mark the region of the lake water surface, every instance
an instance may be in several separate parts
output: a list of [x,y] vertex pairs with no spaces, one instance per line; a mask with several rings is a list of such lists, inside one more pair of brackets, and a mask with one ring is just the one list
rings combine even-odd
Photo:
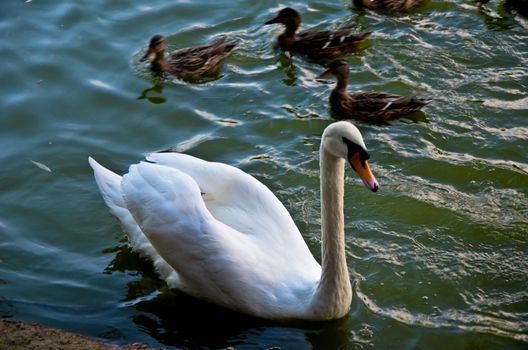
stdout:
[[[0,5],[0,50],[2,54],[0,112],[0,315],[85,334],[119,344],[139,342],[170,348],[214,348],[261,349],[272,346],[294,349],[527,349],[528,333],[528,21],[507,11],[495,0],[481,9],[471,0],[432,0],[408,15],[384,15],[353,10],[348,1],[277,2],[273,1],[126,1],[4,0]],[[240,167],[266,184],[288,208],[314,255],[320,258],[318,150],[321,133],[330,122],[327,99],[334,82],[314,79],[324,69],[316,63],[297,58],[292,61],[274,50],[272,43],[282,28],[261,25],[286,5],[301,11],[305,27],[329,28],[350,25],[375,33],[359,51],[346,57],[351,66],[350,89],[407,93],[418,92],[435,99],[423,112],[381,126],[357,122],[371,154],[371,166],[381,185],[376,194],[365,189],[351,169],[347,171],[345,206],[347,255],[355,295],[349,315],[340,320],[316,324],[276,323],[241,316],[170,290],[157,278],[150,264],[129,250],[117,220],[107,211],[86,159],[91,156],[119,174],[151,152],[170,149]],[[170,49],[208,42],[224,35],[242,40],[218,76],[198,84],[155,79],[138,59],[153,34],[166,34]]]

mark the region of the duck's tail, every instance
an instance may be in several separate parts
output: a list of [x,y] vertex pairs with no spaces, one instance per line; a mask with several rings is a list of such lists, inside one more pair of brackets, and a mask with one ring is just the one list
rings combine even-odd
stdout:
[[179,280],[177,275],[173,268],[164,261],[155,250],[136,222],[126,205],[121,188],[121,183],[122,177],[105,168],[95,161],[93,158],[89,157],[89,163],[93,170],[96,182],[106,204],[109,208],[111,213],[118,218],[124,231],[128,237],[130,243],[133,249],[152,261],[156,270],[163,279],[172,287],[177,286]]
[[355,33],[355,26],[347,26],[339,29],[334,30],[330,31],[332,33],[328,41],[326,42],[325,47],[351,46],[351,45],[355,46],[366,40],[373,32],[367,32]]
[[222,46],[224,52],[229,53],[240,43],[240,40],[237,39],[237,40],[230,41],[225,43],[224,42]]
[[348,41],[355,42],[360,42],[365,40],[373,33],[371,32],[365,32],[361,33],[357,33],[349,35],[346,40]]
[[421,97],[416,94],[414,94],[407,96],[403,96],[389,102],[382,110],[401,109],[406,109],[410,111],[415,111],[420,109],[426,105],[432,102],[432,98],[425,98]]

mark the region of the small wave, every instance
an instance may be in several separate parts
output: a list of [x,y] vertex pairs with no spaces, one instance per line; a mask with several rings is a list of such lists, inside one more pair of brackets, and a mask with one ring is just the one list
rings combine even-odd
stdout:
[[498,99],[485,99],[483,103],[486,106],[494,107],[495,108],[515,110],[528,110],[528,97],[527,97],[516,100],[511,101],[507,101]]
[[[402,323],[413,326],[418,326],[430,328],[456,328],[462,330],[495,335],[509,338],[521,341],[528,342],[528,322],[515,320],[506,320],[501,316],[486,315],[477,313],[469,313],[461,310],[455,309],[440,310],[436,307],[436,314],[431,315],[420,313],[413,313],[404,308],[383,308],[378,305],[358,288],[356,294],[370,311],[378,315],[389,318]],[[527,315],[519,315],[522,317]]]
[[392,185],[398,186],[398,191],[419,201],[433,205],[434,207],[446,209],[460,215],[465,215],[471,218],[473,222],[483,225],[489,225],[494,227],[505,228],[510,226],[515,227],[518,223],[526,221],[526,208],[524,204],[528,200],[523,192],[512,189],[489,189],[488,192],[484,191],[480,193],[472,194],[457,190],[454,186],[430,181],[417,176],[405,176],[402,174],[391,173],[391,178]]

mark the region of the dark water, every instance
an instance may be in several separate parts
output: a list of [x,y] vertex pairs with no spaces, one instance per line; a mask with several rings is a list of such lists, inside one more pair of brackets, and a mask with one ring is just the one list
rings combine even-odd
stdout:
[[[6,1],[0,4],[0,51],[2,55],[0,108],[0,315],[90,335],[117,343],[141,342],[178,348],[263,348],[275,345],[285,349],[387,349],[524,349],[528,341],[528,21],[505,10],[496,0],[479,9],[472,1],[431,1],[408,15],[385,15],[354,11],[346,1],[314,1],[289,3],[241,1]],[[357,123],[364,136],[381,189],[376,195],[365,190],[351,170],[348,174],[345,211],[349,265],[355,293],[350,314],[342,320],[317,324],[283,324],[243,317],[169,290],[152,272],[152,267],[128,249],[116,219],[109,214],[99,194],[86,160],[89,155],[120,174],[149,152],[171,148],[204,158],[234,165],[259,178],[285,203],[316,257],[320,255],[319,228],[318,147],[322,130],[331,122],[326,101],[334,82],[314,80],[323,67],[295,57],[292,62],[271,47],[281,28],[261,25],[286,4],[302,12],[305,27],[327,28],[348,25],[375,32],[368,44],[347,58],[351,66],[350,89],[405,93],[419,92],[435,99],[423,112],[382,126]],[[220,75],[200,84],[156,80],[138,60],[152,34],[166,34],[170,48],[204,43],[224,35],[241,39],[241,45],[225,64]]]

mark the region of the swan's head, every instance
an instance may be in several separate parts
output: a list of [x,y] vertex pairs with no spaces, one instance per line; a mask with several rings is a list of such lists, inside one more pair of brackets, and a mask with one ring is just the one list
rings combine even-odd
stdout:
[[348,160],[352,167],[358,174],[367,188],[375,192],[379,189],[378,183],[369,166],[368,161],[370,156],[366,149],[361,133],[352,123],[345,121],[339,121],[328,126],[323,133],[322,138],[321,147],[327,152],[334,156]]

